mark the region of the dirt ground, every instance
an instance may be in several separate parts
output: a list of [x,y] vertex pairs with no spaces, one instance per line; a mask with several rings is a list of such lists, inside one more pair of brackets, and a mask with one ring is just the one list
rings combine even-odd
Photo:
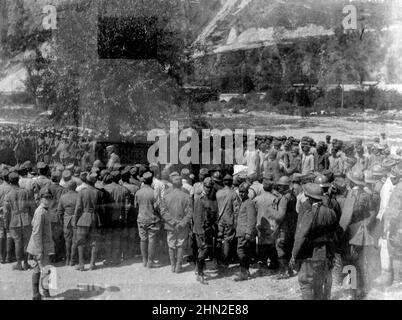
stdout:
[[[233,281],[235,274],[238,270],[238,266],[231,266],[229,275],[223,278],[217,276],[216,271],[208,270],[208,286],[196,282],[192,264],[185,265],[185,272],[181,274],[172,274],[168,265],[157,269],[145,269],[138,258],[121,266],[112,268],[103,268],[100,262],[98,270],[92,271],[80,272],[71,267],[60,266],[56,268],[57,280],[57,290],[52,289],[51,293],[54,300],[191,300],[300,300],[300,294],[297,276],[286,280],[275,280],[273,276],[256,276],[257,269],[250,269],[252,277],[249,281],[238,283]],[[12,271],[12,265],[0,265],[0,300],[8,299],[15,300],[31,300],[31,277],[32,271]],[[402,299],[402,285],[396,285],[384,291],[372,290],[367,298],[375,300],[382,299]],[[350,295],[346,290],[335,288],[333,292],[333,300],[350,300]]]

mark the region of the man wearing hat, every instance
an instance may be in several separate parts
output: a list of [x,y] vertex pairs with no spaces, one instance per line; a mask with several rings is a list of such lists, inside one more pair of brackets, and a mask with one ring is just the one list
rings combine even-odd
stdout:
[[218,246],[221,250],[218,250],[219,257],[219,261],[223,269],[222,271],[225,272],[229,264],[229,260],[230,254],[232,250],[235,237],[235,208],[234,203],[236,200],[236,196],[232,186],[233,184],[233,178],[231,175],[227,174],[223,179],[224,188],[218,191],[216,194],[218,209]]
[[204,188],[203,186],[203,182],[205,178],[209,176],[209,170],[206,168],[201,168],[199,172],[199,182],[196,182],[193,187],[194,196],[197,196],[201,194]]
[[301,158],[299,154],[299,148],[297,147],[293,147],[290,152],[289,155],[289,162],[287,166],[285,165],[283,168],[284,172],[288,175],[290,175],[301,172]]
[[240,272],[234,280],[237,281],[241,281],[248,280],[249,274],[249,268],[251,257],[251,247],[254,242],[253,240],[256,235],[256,230],[257,214],[254,203],[248,196],[248,189],[250,186],[247,182],[241,184],[239,188],[240,199],[242,200],[237,218],[236,232],[237,244],[237,253],[239,258],[240,264]]
[[328,159],[329,161],[329,170],[333,173],[335,177],[339,177],[343,176],[344,170],[344,164],[343,159],[339,156],[338,151],[339,151],[337,147],[335,146],[334,146],[331,151],[331,154]]
[[[0,183],[1,181],[0,188],[0,263],[11,263],[11,258],[13,254],[13,240],[10,233],[9,229],[7,228],[6,219],[3,206],[5,197],[12,189],[12,188],[8,182],[9,171],[3,168],[0,172]],[[6,248],[5,252],[4,253],[3,248]]]
[[192,214],[191,202],[190,195],[186,192],[182,190],[182,177],[178,175],[172,178],[173,189],[165,195],[164,200],[162,203],[161,214],[165,223],[165,228],[167,231],[167,240],[172,272],[178,273],[182,273],[183,253],[185,242],[188,236],[189,226],[191,220]]
[[212,249],[213,251],[214,239],[217,234],[217,227],[218,209],[214,187],[214,181],[209,177],[204,179],[204,189],[200,195],[194,197],[193,222],[193,234],[195,235],[198,249],[196,266],[197,272],[197,281],[203,284],[207,284],[204,277],[205,261],[208,255],[213,256]]
[[77,259],[77,232],[76,228],[73,228],[72,221],[76,205],[78,194],[75,190],[76,188],[76,182],[70,179],[66,185],[66,192],[62,194],[58,202],[57,210],[57,214],[63,222],[63,232],[65,244],[65,250],[66,254],[65,265],[75,266]]
[[[41,275],[44,271],[44,269],[50,262],[50,255],[54,255],[54,246],[51,229],[51,222],[47,212],[52,199],[52,194],[48,189],[44,189],[40,196],[40,202],[39,206],[35,211],[32,221],[32,233],[27,248],[27,253],[31,254],[35,262],[33,268],[32,280],[33,294],[33,300],[41,300],[42,296],[40,292]],[[45,297],[50,297],[50,293],[48,289],[44,289],[43,293]]]
[[[258,236],[258,250],[259,254],[258,259],[260,263],[260,267],[261,272],[268,270],[274,270],[278,268],[278,259],[273,231],[271,225],[271,221],[275,219],[276,215],[276,211],[275,209],[278,199],[278,197],[272,193],[274,183],[273,176],[267,175],[263,181],[263,186],[264,192],[255,198],[254,201],[257,212],[257,221],[256,225]],[[269,258],[269,266],[267,263]]]
[[157,245],[158,243],[158,237],[161,227],[161,220],[160,215],[156,210],[156,201],[153,188],[151,187],[153,180],[153,175],[149,172],[143,173],[143,186],[136,192],[134,204],[138,211],[138,218],[137,218],[139,234],[141,240],[140,247],[143,260],[143,267],[154,268],[160,266],[155,263]]
[[34,198],[34,189],[35,185],[34,184],[34,180],[30,177],[28,177],[28,169],[24,164],[19,167],[18,174],[20,175],[19,186],[24,189],[28,190],[28,193],[29,191],[31,197]]
[[223,188],[223,184],[222,175],[220,171],[215,171],[212,175],[212,179],[214,182],[214,186],[215,192],[222,189]]
[[[15,253],[17,260],[17,264],[12,268],[15,270],[25,270],[29,269],[28,260],[26,249],[31,233],[31,221],[35,210],[34,206],[34,202],[28,191],[19,187],[19,175],[15,172],[9,173],[9,182],[12,189],[4,196],[4,208],[3,206],[6,227],[14,241],[15,245]],[[21,265],[23,261],[25,265]]]
[[114,165],[117,163],[120,163],[120,158],[117,154],[116,151],[116,147],[112,145],[106,147],[107,157],[108,155],[108,159],[107,166],[106,164],[107,169],[112,170]]
[[298,276],[299,283],[303,300],[329,300],[331,293],[331,277],[332,261],[335,253],[333,249],[335,247],[334,242],[336,232],[338,225],[338,220],[334,211],[323,204],[323,190],[318,184],[308,183],[304,187],[304,193],[308,199],[300,215],[300,220],[297,226],[290,264],[292,269],[296,266],[296,262],[300,263],[300,268]]
[[190,182],[190,175],[191,173],[189,169],[185,168],[181,170],[181,175],[183,180],[182,183],[182,187],[184,191],[191,195],[194,193],[193,188],[193,187]]
[[252,172],[247,175],[247,181],[250,185],[249,189],[248,187],[249,193],[249,198],[252,199],[253,199],[262,193],[263,190],[262,185],[258,180],[258,177],[256,172]]
[[353,291],[353,298],[358,299],[364,298],[368,292],[371,280],[368,273],[367,256],[368,251],[367,247],[375,245],[374,239],[369,232],[368,226],[375,217],[376,213],[371,206],[371,196],[364,189],[365,185],[363,172],[356,170],[345,174],[350,184],[350,190],[346,198],[341,218],[339,223],[344,231],[347,242],[346,254],[346,263],[354,265],[357,271],[357,289]]
[[296,203],[297,201],[295,196],[290,188],[290,178],[286,176],[282,176],[277,183],[277,191],[279,192],[280,196],[276,204],[276,210],[274,218],[274,226],[275,242],[278,255],[279,269],[280,267],[278,279],[284,279],[288,278],[292,275],[292,271],[289,267],[289,261],[293,244],[297,221]]
[[91,245],[91,251],[90,270],[95,269],[95,265],[97,253],[97,247],[99,239],[100,216],[103,216],[103,196],[102,192],[94,187],[97,177],[95,174],[90,174],[87,178],[87,187],[78,192],[77,204],[76,205],[72,222],[73,227],[77,227],[77,240],[79,263],[79,265],[75,268],[80,271],[85,271],[84,260],[84,249],[86,244]]
[[107,243],[110,244],[109,250],[109,257],[107,260],[107,264],[114,265],[119,265],[122,260],[122,247],[121,236],[123,233],[127,217],[129,213],[131,205],[130,197],[130,193],[128,189],[120,185],[119,183],[121,176],[119,171],[112,171],[106,181],[104,188],[106,192],[108,201],[105,214],[110,222],[110,232],[108,236],[109,240]]

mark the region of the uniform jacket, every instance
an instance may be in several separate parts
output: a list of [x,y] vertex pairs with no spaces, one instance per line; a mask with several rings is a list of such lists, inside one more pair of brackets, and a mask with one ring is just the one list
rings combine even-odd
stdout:
[[68,227],[72,226],[72,220],[74,216],[74,212],[75,210],[78,197],[78,193],[74,191],[69,190],[69,191],[63,194],[60,198],[58,204],[57,211],[57,215],[62,218],[64,227]]
[[236,237],[243,237],[250,234],[251,237],[255,237],[256,233],[257,214],[256,209],[254,203],[251,199],[247,199],[241,203],[237,220],[236,233]]
[[29,192],[16,186],[11,186],[12,188],[4,198],[4,212],[6,224],[7,229],[11,228],[26,227],[30,227],[34,211],[34,200],[30,196]]
[[195,197],[194,202],[194,207],[192,219],[193,223],[193,232],[200,235],[205,234],[212,234],[216,231],[217,227],[216,225],[218,216],[218,207],[217,202],[214,195],[210,197],[212,198],[208,198],[204,191],[199,197]]
[[298,156],[295,157],[290,154],[289,159],[289,163],[286,169],[286,172],[290,175],[296,173],[300,173],[301,171],[301,158],[302,157]]
[[100,221],[99,217],[103,214],[103,195],[101,191],[97,189],[92,186],[88,186],[88,187],[82,190],[78,194],[77,201],[74,213],[73,222],[73,226],[84,227],[91,227],[95,228],[100,226]]
[[183,228],[189,225],[192,216],[192,212],[190,196],[185,192],[176,188],[174,188],[166,195],[162,205],[162,216],[165,221],[165,230],[173,230],[178,224]]
[[54,244],[52,236],[51,222],[48,215],[48,210],[41,205],[35,210],[34,216],[32,220],[32,232],[30,240],[27,247],[27,252],[30,254],[35,256],[40,254],[45,255],[50,255],[55,253]]
[[276,206],[278,199],[275,195],[270,192],[264,191],[263,193],[254,199],[254,201],[257,213],[257,220],[256,225],[260,244],[270,244],[274,242],[273,235],[273,229],[271,225],[273,220],[275,216]]
[[338,227],[338,222],[335,212],[321,203],[311,204],[309,200],[309,205],[303,206],[304,210],[301,214],[299,222],[297,226],[292,254],[295,259],[309,259],[321,261],[333,258],[335,252],[336,242],[336,231]]
[[329,169],[335,176],[339,176],[343,174],[344,170],[344,164],[342,158],[338,156],[334,158],[332,155],[330,156],[329,157]]
[[5,228],[6,225],[4,207],[4,199],[7,193],[12,190],[12,188],[8,183],[4,182],[0,185],[0,229]]
[[156,209],[156,200],[154,194],[154,189],[150,186],[144,184],[141,189],[136,192],[134,204],[138,209],[138,216],[137,221],[140,223],[149,224],[156,223],[160,221],[160,217],[157,213],[155,209]]
[[114,182],[110,184],[105,184],[104,189],[108,195],[105,210],[106,210],[105,214],[110,220],[112,222],[120,221],[125,223],[127,219],[128,214],[131,205],[130,200],[130,193],[128,189]]
[[219,190],[216,194],[217,203],[218,207],[218,214],[219,224],[223,224],[234,228],[235,222],[235,214],[234,203],[236,199],[235,191],[229,187],[224,187],[223,189]]
[[127,188],[128,189],[130,193],[130,197],[129,199],[130,203],[130,207],[128,211],[128,214],[126,222],[126,226],[130,228],[134,227],[137,225],[138,211],[134,204],[135,195],[139,189],[139,188],[136,184],[123,183],[123,187]]
[[51,204],[48,209],[49,213],[49,217],[53,223],[57,223],[61,224],[62,222],[62,218],[57,213],[57,208],[59,200],[63,193],[67,191],[67,190],[62,187],[58,184],[53,182],[48,185],[48,189],[52,192],[53,198]]
[[278,160],[270,160],[266,159],[263,166],[264,168],[264,176],[268,175],[266,174],[271,174],[274,176],[274,180],[276,181],[279,180],[280,177],[283,176],[283,173]]
[[274,216],[273,219],[276,225],[276,229],[281,230],[287,233],[293,234],[296,228],[297,221],[297,217],[296,206],[297,200],[295,196],[291,190],[284,195],[281,195],[277,202],[275,211],[273,211]]

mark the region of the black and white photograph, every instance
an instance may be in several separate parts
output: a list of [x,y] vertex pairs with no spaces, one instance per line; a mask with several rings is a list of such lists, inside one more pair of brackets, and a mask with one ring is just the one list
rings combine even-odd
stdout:
[[173,316],[177,318],[216,315],[246,316],[254,312],[248,302],[279,300],[402,300],[402,0],[0,0],[0,300],[152,300],[155,304],[145,310],[149,316]]

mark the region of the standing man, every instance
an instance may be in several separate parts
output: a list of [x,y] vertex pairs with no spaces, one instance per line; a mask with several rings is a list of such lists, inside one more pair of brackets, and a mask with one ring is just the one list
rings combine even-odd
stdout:
[[237,242],[237,252],[240,262],[240,272],[238,276],[233,280],[237,281],[241,281],[248,280],[249,275],[250,255],[250,248],[252,241],[251,241],[256,235],[256,229],[257,215],[253,201],[248,197],[248,190],[250,186],[248,183],[242,183],[239,188],[239,192],[240,196],[242,202],[241,203],[237,220],[236,232]]
[[109,177],[104,188],[108,195],[107,214],[111,223],[111,232],[109,236],[111,240],[107,242],[111,244],[109,251],[109,259],[108,263],[112,265],[117,265],[121,264],[122,254],[121,236],[123,235],[124,227],[126,223],[128,214],[130,210],[130,194],[128,189],[120,185],[119,183],[121,176],[118,171],[112,171]]
[[221,249],[217,251],[220,255],[220,259],[219,259],[222,264],[223,270],[221,271],[225,272],[229,264],[229,259],[232,246],[235,239],[235,212],[234,203],[236,199],[235,192],[232,187],[233,183],[233,179],[231,175],[226,175],[223,180],[224,188],[218,191],[216,195],[218,208],[218,246]]
[[307,175],[313,173],[315,169],[314,155],[310,153],[310,146],[306,144],[302,146],[302,151],[303,151],[301,163],[301,171],[302,175]]
[[143,267],[153,268],[160,266],[155,263],[155,259],[158,237],[160,231],[161,221],[160,215],[156,211],[156,201],[153,188],[151,187],[153,180],[153,175],[149,172],[143,173],[143,186],[136,192],[134,204],[137,209],[138,207],[138,217],[137,219],[139,234],[141,240],[140,245],[143,262]]
[[[8,182],[8,177],[9,173],[7,169],[0,170],[0,182],[1,180],[0,189],[0,262],[3,264],[12,262],[11,259],[13,247],[13,240],[11,236],[10,232],[8,228],[5,214],[4,203],[5,196],[13,189]],[[5,249],[5,252],[2,250]]]
[[[33,295],[33,300],[41,300],[42,296],[40,293],[39,288],[41,281],[41,274],[50,261],[50,255],[54,255],[54,245],[51,232],[51,222],[48,215],[48,208],[52,199],[52,193],[47,189],[40,194],[40,205],[35,211],[32,221],[32,232],[27,249],[27,252],[32,255],[35,262],[33,269],[32,279]],[[44,289],[43,293],[45,297],[50,297],[49,289]]]
[[67,182],[66,188],[66,192],[60,197],[58,204],[57,210],[57,214],[63,222],[63,229],[65,244],[66,254],[65,265],[68,266],[68,265],[73,266],[76,264],[77,246],[77,229],[73,227],[72,222],[77,201],[78,193],[75,191],[76,187],[76,181],[71,180]]
[[213,240],[216,236],[217,232],[217,227],[218,209],[214,187],[213,179],[209,177],[204,179],[204,189],[200,196],[195,197],[194,202],[194,207],[192,220],[193,222],[193,232],[195,235],[198,249],[197,256],[197,281],[203,284],[207,284],[204,277],[205,264],[205,260],[213,248]]
[[97,180],[97,176],[94,174],[90,174],[87,178],[88,187],[79,191],[73,219],[73,227],[77,227],[77,240],[79,263],[75,270],[83,271],[85,270],[84,263],[84,251],[85,245],[89,244],[91,248],[90,270],[94,270],[95,268],[96,257],[99,238],[100,216],[102,216],[103,206],[102,192],[94,187],[94,185]]
[[[16,172],[9,173],[9,181],[12,188],[4,198],[4,214],[6,218],[6,229],[8,229],[12,238],[13,238],[15,245],[15,252],[17,260],[17,264],[12,268],[15,270],[27,270],[30,268],[28,264],[28,257],[26,251],[29,239],[31,235],[31,223],[34,211],[34,201],[27,190],[19,188],[19,176]],[[21,265],[23,261],[25,265]]]
[[323,204],[323,192],[320,185],[309,183],[304,186],[304,193],[308,198],[307,202],[303,207],[303,211],[300,216],[300,221],[297,227],[290,265],[293,270],[298,259],[301,263],[298,278],[303,300],[329,300],[331,295],[332,275],[331,277],[332,262],[335,253],[334,251],[335,235],[338,224],[338,220],[334,211]]
[[293,275],[293,271],[289,266],[289,260],[290,260],[298,216],[296,210],[296,204],[297,200],[290,187],[290,177],[284,176],[277,182],[277,191],[279,192],[280,196],[277,203],[277,211],[274,220],[275,230],[274,232],[280,270],[278,277],[278,279],[286,279]]
[[165,228],[167,231],[167,240],[169,251],[169,256],[171,264],[171,271],[177,273],[182,273],[183,251],[186,239],[187,239],[189,230],[188,227],[190,223],[192,215],[191,201],[190,196],[187,192],[182,191],[182,176],[174,176],[172,179],[173,189],[165,197],[162,203],[162,215],[165,222]]

